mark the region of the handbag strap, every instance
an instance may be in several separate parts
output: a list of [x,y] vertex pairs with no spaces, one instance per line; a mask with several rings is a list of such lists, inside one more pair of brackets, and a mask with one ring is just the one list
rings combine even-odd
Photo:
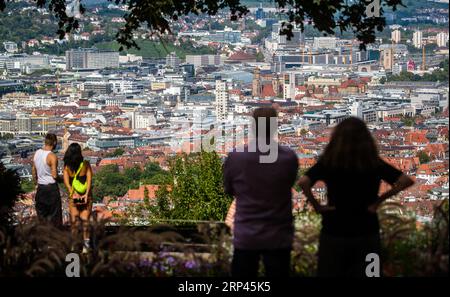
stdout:
[[74,191],[74,181],[77,179],[78,175],[83,167],[84,163],[84,162],[83,160],[80,164],[80,165],[72,180],[72,190],[70,194],[70,198],[72,198]]

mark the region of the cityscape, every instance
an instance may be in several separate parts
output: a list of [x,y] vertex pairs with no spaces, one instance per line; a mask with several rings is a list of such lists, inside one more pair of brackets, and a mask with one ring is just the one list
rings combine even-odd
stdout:
[[[274,107],[278,112],[278,142],[294,150],[298,157],[299,177],[315,164],[329,141],[334,127],[349,117],[356,117],[365,121],[377,143],[382,159],[413,178],[416,184],[392,198],[419,227],[432,222],[436,207],[449,198],[449,78],[449,1],[403,1],[407,7],[385,12],[386,28],[377,34],[375,41],[364,48],[351,32],[339,32],[326,36],[305,21],[305,29],[294,26],[291,38],[280,33],[285,19],[271,1],[248,1],[249,14],[232,22],[228,11],[219,11],[216,15],[190,14],[170,23],[172,34],[156,36],[143,26],[132,35],[139,48],[121,49],[115,34],[125,23],[126,6],[107,1],[82,1],[87,10],[82,14],[77,9],[78,0],[73,1],[71,13],[78,19],[79,29],[57,38],[58,25],[47,7],[38,8],[33,0],[11,2],[0,18],[0,159],[6,168],[18,170],[24,197],[15,207],[17,221],[25,220],[35,216],[34,202],[35,188],[32,181],[33,153],[42,147],[46,133],[56,133],[58,140],[57,154],[59,161],[70,144],[80,143],[84,158],[90,162],[94,175],[93,208],[95,220],[108,219],[111,225],[127,224],[150,225],[159,215],[139,206],[159,204],[162,186],[171,183],[171,160],[178,155],[202,151],[208,142],[222,162],[230,151],[244,143],[235,135],[249,135],[248,120],[253,110],[260,107]],[[311,209],[299,188],[293,188],[293,213],[301,213]],[[324,204],[327,199],[326,185],[319,181],[312,190]],[[224,215],[187,217],[179,215],[180,219],[224,221]],[[69,223],[67,195],[63,190],[63,221]],[[60,161],[58,171],[62,175],[64,163]],[[383,183],[380,192],[390,187]]]

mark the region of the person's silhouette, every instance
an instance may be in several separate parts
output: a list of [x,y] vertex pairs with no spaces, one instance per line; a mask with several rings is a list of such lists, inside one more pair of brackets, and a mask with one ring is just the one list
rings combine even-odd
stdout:
[[[298,167],[297,155],[291,150],[276,143],[271,133],[277,132],[276,121],[271,123],[276,127],[269,127],[272,119],[276,119],[277,114],[274,108],[259,108],[254,111],[253,116],[255,120],[254,130],[257,143],[272,141],[269,150],[277,150],[262,153],[258,146],[249,145],[241,152],[235,151],[230,153],[224,164],[224,183],[225,191],[236,198],[234,221],[229,224],[234,226],[234,236],[233,240],[234,250],[231,273],[235,277],[257,277],[259,261],[262,256],[266,276],[288,276],[290,269],[290,255],[293,237],[292,206],[291,189],[296,179]],[[261,123],[265,123],[266,127],[262,129]],[[271,155],[277,158],[263,158]],[[255,150],[250,149],[252,146]]]
[[[380,253],[379,223],[376,211],[380,204],[387,199],[413,184],[413,180],[381,159],[375,141],[363,121],[357,118],[352,117],[343,121],[336,126],[333,132],[329,143],[315,165],[311,168],[307,172],[298,182],[304,194],[315,210],[322,215],[322,227],[319,246],[318,276],[365,276],[366,256],[371,253]],[[326,183],[328,201],[327,205],[322,205],[313,197],[312,188],[319,179]],[[393,187],[379,196],[379,189],[381,181],[385,181]]]

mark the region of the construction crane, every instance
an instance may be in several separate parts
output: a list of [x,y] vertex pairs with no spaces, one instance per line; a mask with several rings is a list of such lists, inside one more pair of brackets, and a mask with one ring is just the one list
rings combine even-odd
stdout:
[[302,60],[302,63],[305,63],[305,45],[304,43],[300,43],[300,48]]
[[57,69],[55,73],[56,79],[56,89],[57,99],[59,102],[60,96],[60,88],[59,73],[59,69]]
[[310,47],[309,50],[309,64],[313,64],[312,49],[312,47]]

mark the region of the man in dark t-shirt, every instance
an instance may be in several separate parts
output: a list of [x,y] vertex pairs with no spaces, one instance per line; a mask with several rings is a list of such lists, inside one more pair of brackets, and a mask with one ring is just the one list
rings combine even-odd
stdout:
[[[290,256],[294,231],[292,217],[292,187],[296,179],[298,167],[298,160],[295,152],[286,147],[281,146],[275,143],[271,150],[277,150],[277,158],[272,162],[266,163],[261,161],[261,156],[271,153],[263,153],[257,148],[255,152],[247,147],[241,152],[234,151],[230,153],[224,164],[224,187],[226,192],[236,198],[236,210],[234,224],[234,236],[233,240],[234,250],[232,265],[232,276],[243,277],[257,277],[260,257],[262,257],[265,268],[266,276],[288,276],[290,269]],[[253,115],[255,119],[260,118],[276,117],[276,111],[271,108],[256,109]]]

